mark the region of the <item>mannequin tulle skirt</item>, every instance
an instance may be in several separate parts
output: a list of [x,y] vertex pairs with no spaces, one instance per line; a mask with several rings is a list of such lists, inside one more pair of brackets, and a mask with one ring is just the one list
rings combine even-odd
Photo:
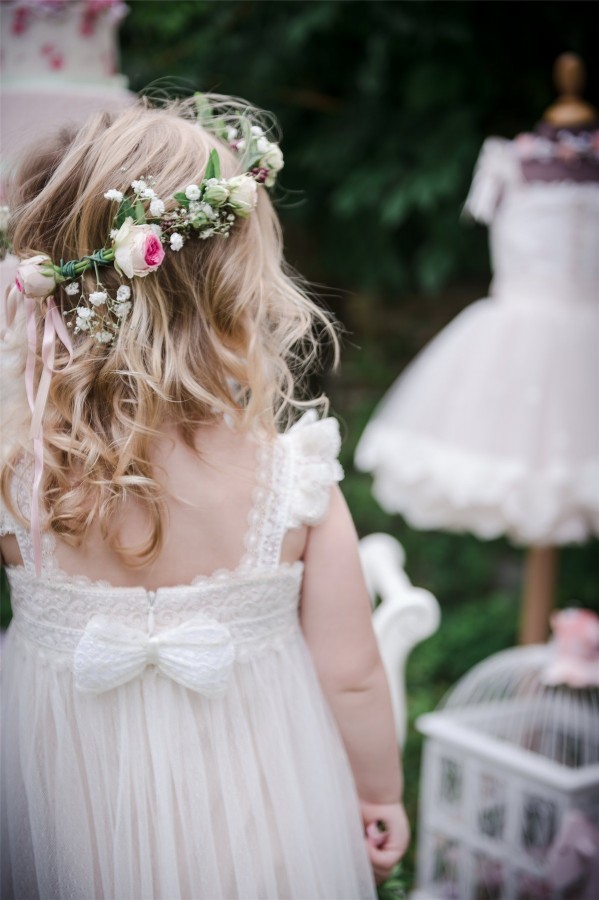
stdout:
[[400,514],[415,528],[469,531],[486,540],[504,534],[517,544],[544,544],[581,542],[599,533],[599,304],[545,304],[521,300],[517,302],[486,298],[469,306],[426,347],[387,393],[361,438],[356,451],[355,466],[374,475],[373,494],[384,510]]
[[183,900],[315,898],[375,898],[376,892],[366,852],[355,789],[345,753],[300,634],[253,660],[236,664],[225,697],[210,700],[179,685],[149,666],[141,677],[96,697],[76,691],[71,670],[40,661],[39,651],[11,626],[2,651],[2,898],[62,900]]

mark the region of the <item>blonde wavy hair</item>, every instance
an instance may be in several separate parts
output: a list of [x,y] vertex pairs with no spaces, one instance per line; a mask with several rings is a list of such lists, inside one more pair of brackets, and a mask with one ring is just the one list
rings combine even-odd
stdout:
[[[164,422],[174,425],[188,446],[193,447],[196,427],[228,416],[239,430],[255,429],[271,434],[286,427],[300,407],[326,405],[325,398],[306,399],[304,379],[318,360],[323,337],[328,337],[337,359],[337,343],[332,322],[310,297],[303,282],[284,263],[279,222],[266,190],[260,187],[257,208],[246,220],[237,220],[228,239],[189,240],[178,254],[168,250],[159,271],[131,282],[133,307],[113,346],[101,346],[83,334],[75,338],[74,361],[67,371],[53,375],[44,421],[45,467],[41,494],[48,527],[75,546],[83,542],[93,522],[98,521],[104,538],[127,565],[144,565],[155,559],[161,548],[164,524],[164,491],[149,460],[152,443]],[[21,258],[44,252],[56,262],[81,257],[105,246],[115,208],[102,197],[112,187],[125,192],[133,179],[152,175],[168,212],[170,195],[202,179],[211,149],[218,148],[224,178],[243,172],[241,160],[210,131],[198,124],[193,100],[175,101],[157,108],[142,100],[118,114],[94,114],[79,131],[64,131],[29,154],[15,175],[9,196],[14,253]],[[144,502],[150,517],[150,535],[141,547],[124,546],[114,525],[120,505],[131,495]],[[21,415],[21,430],[11,416],[10,452],[1,468],[1,493],[6,506],[24,523],[23,511],[14,508],[12,485],[17,461],[27,448],[27,415]],[[232,124],[242,116],[265,127],[273,123],[243,102],[214,95],[207,97],[219,115]],[[113,268],[101,269],[102,282],[113,292],[121,280]],[[77,299],[60,290],[56,296],[65,311],[77,305]],[[43,328],[43,312],[40,307],[37,322],[39,347]],[[65,353],[57,353],[57,367],[66,363]]]

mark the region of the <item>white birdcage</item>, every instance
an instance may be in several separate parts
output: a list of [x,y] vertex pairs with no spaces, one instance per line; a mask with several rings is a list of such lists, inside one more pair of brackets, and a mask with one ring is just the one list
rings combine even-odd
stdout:
[[[412,898],[429,900],[599,900],[599,622],[585,611],[569,610],[560,614],[567,638],[545,646],[519,647],[494,655],[471,670],[447,696],[438,711],[420,717],[417,728],[426,736],[421,781],[417,889]],[[578,630],[573,642],[572,625]]]

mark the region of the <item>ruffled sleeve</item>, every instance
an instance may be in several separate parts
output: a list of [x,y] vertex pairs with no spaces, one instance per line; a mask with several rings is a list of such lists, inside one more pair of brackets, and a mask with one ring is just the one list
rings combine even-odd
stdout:
[[337,459],[341,444],[338,421],[331,417],[319,420],[315,410],[309,410],[282,438],[291,453],[291,478],[287,528],[294,528],[304,524],[312,526],[317,524],[323,520],[328,510],[331,488],[343,478],[343,470]]
[[488,138],[484,143],[476,165],[472,184],[464,206],[463,212],[479,222],[490,224],[501,199],[502,193],[507,186],[519,180],[520,176],[520,169],[518,161],[514,153],[513,142],[499,138]]

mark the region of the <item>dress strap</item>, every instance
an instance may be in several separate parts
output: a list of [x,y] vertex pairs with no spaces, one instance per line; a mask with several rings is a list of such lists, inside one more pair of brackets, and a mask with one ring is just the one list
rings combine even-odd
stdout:
[[255,523],[251,529],[253,546],[247,546],[252,567],[273,568],[279,564],[282,544],[288,530],[305,525],[316,525],[324,519],[328,510],[331,487],[343,478],[343,471],[337,459],[341,443],[338,422],[332,418],[319,420],[315,411],[311,409],[287,432],[281,435],[268,447],[262,491],[254,507]]
[[255,569],[272,568],[279,564],[280,548],[285,531],[285,501],[291,476],[291,458],[280,438],[266,444],[262,447],[259,480],[254,499],[250,522],[243,567]]

